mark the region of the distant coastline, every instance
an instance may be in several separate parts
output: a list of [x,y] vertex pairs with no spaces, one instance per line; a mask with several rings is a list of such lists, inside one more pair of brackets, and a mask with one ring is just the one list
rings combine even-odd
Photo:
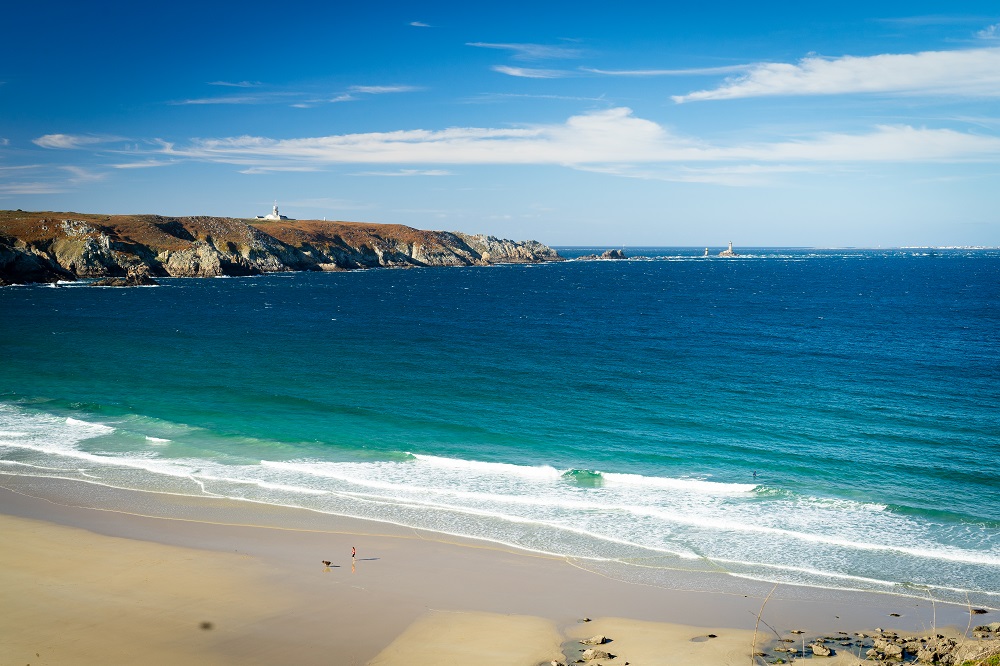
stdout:
[[509,263],[537,263],[563,260],[554,249],[535,241],[516,241],[459,232],[425,231],[401,225],[309,220],[227,218],[221,217],[170,217],[154,215],[112,215],[26,211],[0,211],[0,284],[53,282],[83,278],[118,280],[117,284],[146,284],[156,277],[199,277],[238,276],[287,271],[333,271],[380,267],[479,266]]

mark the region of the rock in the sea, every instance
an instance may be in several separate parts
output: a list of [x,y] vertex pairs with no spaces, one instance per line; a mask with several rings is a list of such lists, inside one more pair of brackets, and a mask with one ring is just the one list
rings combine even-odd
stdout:
[[578,260],[590,261],[607,260],[622,260],[628,258],[622,250],[613,249],[604,251],[601,255],[592,254],[579,257]]
[[832,650],[819,643],[814,643],[809,645],[812,651],[815,656],[829,656],[832,654]]
[[588,645],[601,645],[608,642],[607,637],[602,635],[598,635],[580,641],[581,644]]
[[583,651],[582,658],[585,662],[600,659],[614,659],[613,655],[605,651],[592,648]]

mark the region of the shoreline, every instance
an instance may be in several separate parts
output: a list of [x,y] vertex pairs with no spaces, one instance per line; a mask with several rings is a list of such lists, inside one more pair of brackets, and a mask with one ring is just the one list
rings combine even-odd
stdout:
[[[331,663],[357,664],[450,663],[443,655],[483,655],[479,662],[536,664],[568,656],[574,642],[605,631],[614,640],[607,650],[642,655],[664,639],[682,663],[746,663],[757,625],[756,649],[775,644],[776,636],[798,629],[807,637],[883,629],[927,634],[951,626],[953,636],[966,633],[969,608],[892,595],[777,586],[718,574],[678,574],[673,588],[636,584],[602,575],[571,559],[540,555],[494,544],[369,521],[244,502],[127,491],[106,492],[133,512],[81,506],[78,495],[95,490],[70,481],[0,475],[0,526],[24,537],[6,547],[2,572],[6,629],[0,629],[0,647],[20,658],[43,653],[24,643],[44,629],[59,605],[44,595],[14,595],[15,583],[46,581],[44,591],[82,590],[92,583],[118,590],[95,601],[93,588],[80,598],[81,613],[103,604],[123,623],[123,610],[151,601],[147,616],[138,611],[126,620],[140,625],[160,652],[199,659],[190,663]],[[76,624],[93,634],[96,628],[82,617],[67,617],[64,626],[49,628],[48,644],[58,635],[73,636]],[[131,567],[154,558],[155,568],[141,567],[143,585],[136,589]],[[88,553],[105,553],[89,564],[80,569]],[[212,590],[208,600],[230,602],[213,605],[199,596]],[[108,501],[93,492],[91,505]],[[107,640],[119,631],[111,624]],[[197,628],[209,621],[215,629]]]

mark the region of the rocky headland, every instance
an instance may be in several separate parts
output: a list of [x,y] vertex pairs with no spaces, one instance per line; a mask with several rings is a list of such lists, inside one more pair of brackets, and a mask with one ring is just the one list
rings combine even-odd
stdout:
[[512,241],[484,235],[420,230],[401,225],[307,220],[273,220],[212,217],[169,217],[153,215],[108,215],[25,211],[0,211],[0,285],[91,278],[113,286],[149,284],[156,277],[195,277],[240,276],[286,271],[331,271],[381,267],[476,266],[510,263],[537,263],[563,260],[553,249],[535,241]]

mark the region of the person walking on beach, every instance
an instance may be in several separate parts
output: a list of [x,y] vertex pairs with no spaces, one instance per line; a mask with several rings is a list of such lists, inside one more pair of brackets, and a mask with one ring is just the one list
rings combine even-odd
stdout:
[[356,556],[356,548],[352,546],[352,550],[351,554],[352,560],[354,560]]

